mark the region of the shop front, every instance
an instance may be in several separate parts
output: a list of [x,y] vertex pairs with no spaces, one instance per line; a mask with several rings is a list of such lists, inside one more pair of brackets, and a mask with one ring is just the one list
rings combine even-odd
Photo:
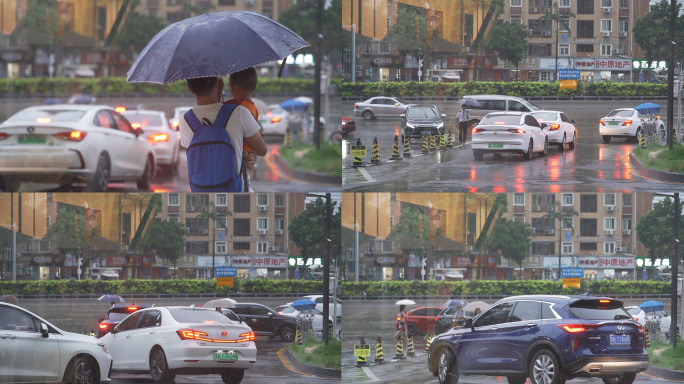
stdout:
[[[560,268],[573,267],[584,268],[584,279],[595,280],[611,279],[622,280],[633,280],[635,276],[636,266],[634,256],[562,256]],[[543,256],[542,265],[542,278],[545,280],[554,280],[558,278],[558,256]]]
[[320,267],[323,263],[323,259],[319,257],[307,259],[301,256],[288,256],[288,274],[287,278],[294,279],[315,279],[316,277],[315,273],[319,273]]

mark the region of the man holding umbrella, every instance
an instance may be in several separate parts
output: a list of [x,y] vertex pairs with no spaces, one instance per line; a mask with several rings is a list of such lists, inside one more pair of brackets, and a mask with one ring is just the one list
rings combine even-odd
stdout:
[[464,102],[461,107],[461,110],[457,113],[459,133],[459,143],[465,147],[465,142],[467,137],[467,133],[468,123],[470,119],[469,112],[468,112],[466,103]]

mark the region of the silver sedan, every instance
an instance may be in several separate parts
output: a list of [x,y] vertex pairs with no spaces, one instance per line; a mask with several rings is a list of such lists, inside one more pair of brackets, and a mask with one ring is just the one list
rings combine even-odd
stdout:
[[403,104],[395,98],[389,97],[373,97],[362,102],[355,103],[354,108],[354,116],[361,116],[366,120],[370,120],[376,117],[399,117],[402,113],[403,115],[410,104]]

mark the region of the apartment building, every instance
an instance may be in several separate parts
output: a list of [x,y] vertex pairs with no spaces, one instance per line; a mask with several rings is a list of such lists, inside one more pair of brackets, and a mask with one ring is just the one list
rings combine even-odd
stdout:
[[620,279],[635,279],[639,268],[638,257],[642,259],[647,253],[642,244],[638,242],[635,230],[638,219],[651,209],[652,195],[648,193],[511,193],[507,194],[508,210],[504,215],[505,219],[529,223],[532,229],[531,244],[529,255],[515,275],[530,279],[556,279],[560,260],[560,267],[584,267],[584,277],[591,279],[613,278]]
[[216,266],[229,266],[238,267],[238,275],[244,277],[257,277],[286,278],[288,274],[288,267],[302,266],[302,261],[297,258],[298,250],[289,239],[288,227],[291,219],[304,209],[305,194],[266,193],[244,194],[209,193],[169,193],[163,195],[162,210],[157,217],[162,220],[176,221],[185,225],[187,231],[185,252],[177,265],[177,276],[189,278],[208,278],[212,276],[212,268]]
[[292,5],[296,1],[292,0],[141,0],[139,5],[134,10],[136,13],[153,15],[172,23],[188,17],[186,13],[190,10],[202,13],[220,11],[236,11],[238,10],[251,11],[262,14],[272,19],[277,21],[281,13]]

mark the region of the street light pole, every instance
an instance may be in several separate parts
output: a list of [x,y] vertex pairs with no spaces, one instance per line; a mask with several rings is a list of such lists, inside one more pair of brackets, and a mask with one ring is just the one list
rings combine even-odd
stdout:
[[[325,345],[327,346],[329,342],[328,333],[329,335],[329,325],[328,321],[329,317],[330,299],[330,251],[331,241],[330,236],[331,202],[331,193],[325,193],[326,203],[326,212],[324,236],[325,248],[325,259],[323,267],[323,276],[324,274],[323,287],[324,302],[329,305],[323,305],[323,340]],[[337,305],[336,301],[333,305]]]
[[667,106],[668,109],[667,114],[667,120],[668,130],[667,141],[669,150],[673,150],[674,116],[674,102],[673,98],[674,94],[674,78],[675,48],[675,22],[677,15],[677,0],[670,0],[669,36],[668,49],[669,47],[668,68],[668,84],[667,89],[668,93]]
[[678,258],[679,260],[678,249],[679,244],[678,235],[678,222],[681,214],[679,206],[679,193],[674,193],[674,202],[673,227],[673,244],[671,270],[671,309],[672,315],[671,328],[671,336],[673,348],[677,348],[677,334],[676,332],[678,323],[677,308],[677,296],[678,274]]
[[355,38],[356,32],[355,30],[357,25],[353,24],[351,25],[352,39],[352,68],[351,81],[353,84],[356,80],[356,74],[355,76],[356,69],[356,65],[355,64],[356,60],[355,56],[356,56],[355,50],[356,52],[356,42],[355,44],[356,36]]

